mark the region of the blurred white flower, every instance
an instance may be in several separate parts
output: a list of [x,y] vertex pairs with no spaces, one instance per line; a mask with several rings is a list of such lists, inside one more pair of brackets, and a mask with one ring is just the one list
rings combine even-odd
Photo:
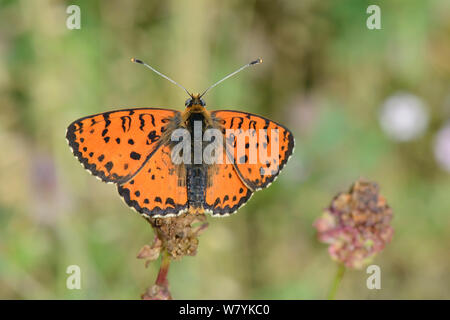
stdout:
[[434,145],[434,154],[437,161],[442,168],[450,173],[450,123],[449,123],[440,129],[435,138]]
[[381,109],[380,116],[380,124],[384,132],[395,141],[409,141],[419,137],[424,133],[428,125],[428,111],[422,100],[416,96],[408,93],[398,93],[387,98]]

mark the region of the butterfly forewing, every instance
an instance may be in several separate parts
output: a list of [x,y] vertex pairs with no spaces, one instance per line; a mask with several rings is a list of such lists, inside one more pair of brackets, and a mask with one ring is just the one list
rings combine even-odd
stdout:
[[159,139],[163,134],[169,122],[175,117],[179,117],[179,112],[174,110],[150,108],[141,108],[108,112],[86,117],[75,121],[68,127],[66,137],[73,153],[86,169],[103,181],[121,184],[131,179],[147,161],[158,146]]
[[248,113],[235,111],[221,110],[211,112],[213,118],[221,125],[225,138],[227,153],[230,162],[232,162],[238,174],[245,184],[253,190],[257,190],[267,187],[277,176],[286,163],[293,152],[294,144],[294,138],[291,132],[283,126],[275,122],[260,116]]

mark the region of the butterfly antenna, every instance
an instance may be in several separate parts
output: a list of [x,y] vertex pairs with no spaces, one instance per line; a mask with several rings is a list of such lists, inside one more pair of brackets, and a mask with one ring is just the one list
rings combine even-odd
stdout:
[[232,73],[228,75],[214,84],[212,85],[203,92],[200,96],[200,98],[204,96],[208,91],[229,78],[250,66],[262,63],[263,60],[261,58],[257,58],[259,59],[254,60],[238,69]]
[[137,63],[141,64],[145,66],[157,74],[171,82],[176,85],[183,89],[188,95],[192,97],[192,94],[185,88],[181,85],[175,81],[171,79],[167,76],[158,71],[149,65],[142,61],[138,59],[132,58],[131,61]]

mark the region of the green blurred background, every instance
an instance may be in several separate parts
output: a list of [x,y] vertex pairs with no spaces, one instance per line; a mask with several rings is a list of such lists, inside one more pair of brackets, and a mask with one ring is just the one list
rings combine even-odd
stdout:
[[[113,299],[138,298],[156,277],[159,262],[152,263],[147,270],[136,255],[140,248],[153,240],[153,231],[141,217],[124,205],[113,186],[100,183],[82,169],[65,142],[65,129],[71,121],[86,115],[126,107],[166,107],[183,110],[186,93],[141,66],[129,62],[131,57],[140,58],[193,91],[199,91],[250,60],[261,56],[265,63],[242,73],[211,91],[206,98],[208,109],[233,109],[257,113],[287,125],[296,135],[296,152],[275,184],[257,194],[235,215],[221,219],[209,217],[210,226],[201,237],[198,254],[172,264],[169,277],[174,298],[213,299],[325,299],[337,267],[327,254],[327,246],[317,241],[313,222],[339,191],[346,191],[359,176],[378,182],[394,213],[394,239],[373,262],[382,268],[381,290],[367,290],[365,270],[346,272],[337,298],[366,299],[450,298],[450,176],[434,157],[436,136],[450,117],[450,2],[446,0],[350,1],[119,1],[0,1],[0,298],[13,299]],[[399,142],[383,132],[378,115],[387,98],[403,91],[421,100],[428,115],[428,126],[415,139]],[[66,289],[66,267],[79,264],[82,274],[82,290]],[[366,8],[373,3],[381,7],[382,30],[368,30]],[[75,4],[81,7],[81,30],[66,29],[67,5]]]

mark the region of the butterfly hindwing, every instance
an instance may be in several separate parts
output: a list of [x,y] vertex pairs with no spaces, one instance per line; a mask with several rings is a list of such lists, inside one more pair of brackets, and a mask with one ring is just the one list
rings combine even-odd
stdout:
[[140,108],[107,112],[79,119],[75,121],[68,127],[66,137],[72,151],[85,168],[103,181],[121,184],[132,178],[139,170],[157,148],[159,140],[169,123],[174,117],[178,117],[180,113],[174,110],[151,108]]
[[213,118],[222,128],[224,134],[227,147],[227,154],[233,164],[237,172],[246,185],[253,190],[258,190],[267,187],[277,176],[286,163],[293,152],[294,144],[294,138],[291,132],[283,126],[275,122],[260,116],[243,112],[223,110],[211,112]]
[[230,214],[235,212],[250,199],[252,192],[241,180],[232,164],[223,164],[210,166],[208,175],[210,180],[209,185],[206,191],[205,202],[205,209],[213,215],[222,216]]
[[152,157],[132,179],[124,184],[118,186],[119,193],[123,198],[126,204],[135,209],[140,213],[150,217],[160,217],[169,215],[177,215],[187,210],[187,194],[185,174],[183,165],[175,166],[171,160],[171,152],[169,146],[163,145],[156,150]]

